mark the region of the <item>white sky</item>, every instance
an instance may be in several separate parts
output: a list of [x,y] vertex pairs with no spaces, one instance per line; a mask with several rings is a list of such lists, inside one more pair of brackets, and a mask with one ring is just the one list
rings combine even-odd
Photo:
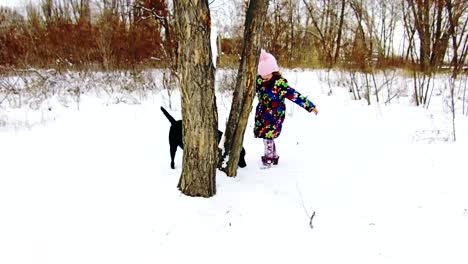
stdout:
[[[0,0],[0,6],[15,7],[19,7],[24,6],[30,1],[26,0]],[[32,0],[33,2],[37,2],[37,0]]]

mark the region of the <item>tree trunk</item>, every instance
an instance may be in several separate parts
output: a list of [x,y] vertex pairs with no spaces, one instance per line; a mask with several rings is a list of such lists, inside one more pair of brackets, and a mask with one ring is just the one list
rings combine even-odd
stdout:
[[[456,82],[463,66],[463,58],[467,55],[463,53],[467,51],[465,49],[461,50],[462,54],[459,54],[459,46],[462,42],[462,38],[463,39],[467,37],[466,30],[466,21],[462,29],[459,21],[464,11],[468,6],[464,1],[462,6],[462,3],[457,1],[453,4],[451,0],[447,0],[447,4],[446,7],[448,12],[449,20],[449,33],[452,39],[452,45],[453,53],[451,61],[452,66],[452,70],[451,79],[449,83],[450,91],[450,107],[452,114],[452,127],[453,141],[456,142],[456,123],[455,125],[456,117],[456,105],[457,95]],[[464,101],[465,96],[463,96]]]
[[342,0],[341,5],[340,19],[339,24],[337,36],[335,53],[334,58],[334,64],[336,64],[339,56],[339,52],[340,50],[342,33],[343,29],[344,19],[345,9],[345,5],[346,1],[344,0]]
[[[264,21],[267,11],[269,0],[251,0],[247,12],[244,31],[244,39],[242,57],[240,64],[229,118],[225,134],[224,147],[222,158],[220,165],[221,169],[229,176],[236,177],[240,153],[242,148],[244,136],[249,115],[252,109],[252,104],[255,93],[255,81],[257,73],[257,67],[260,51]],[[229,158],[226,167],[224,160]]]
[[217,137],[217,115],[214,85],[214,70],[210,42],[210,14],[207,0],[179,0],[174,2],[174,10],[178,43],[178,74],[181,92],[183,125],[183,142],[184,146],[183,157],[183,168],[178,187],[185,195],[193,196],[212,197],[216,192],[215,179],[218,156]]

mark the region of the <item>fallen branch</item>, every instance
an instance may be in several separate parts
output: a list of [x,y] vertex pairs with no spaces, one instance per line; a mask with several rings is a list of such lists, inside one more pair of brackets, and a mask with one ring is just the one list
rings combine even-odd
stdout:
[[308,218],[310,218],[309,225],[312,230],[313,226],[312,222],[314,217],[316,213],[317,212],[313,211],[312,215],[309,216],[309,214],[306,208],[305,207],[305,206],[302,194],[297,183],[297,180],[296,183],[296,187],[299,194],[301,200],[301,204]]
[[309,225],[312,230],[313,228],[313,223],[312,222],[315,215],[317,213],[314,211],[311,216],[310,219]]

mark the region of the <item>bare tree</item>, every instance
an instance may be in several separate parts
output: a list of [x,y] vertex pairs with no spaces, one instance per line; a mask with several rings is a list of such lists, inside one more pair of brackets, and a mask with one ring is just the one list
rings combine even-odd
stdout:
[[342,38],[344,21],[345,10],[346,2],[345,0],[342,0],[341,3],[340,19],[338,29],[337,35],[335,52],[334,57],[334,61],[333,59],[334,64],[336,64],[338,60],[340,52]]
[[[458,94],[457,84],[457,80],[468,52],[467,44],[468,40],[467,28],[468,22],[466,14],[468,7],[468,2],[461,0],[447,0],[446,6],[448,14],[449,26],[449,33],[452,41],[452,51],[451,66],[452,72],[449,83],[449,89],[450,93],[449,102],[449,106],[452,116],[452,130],[453,140],[456,141],[456,127],[455,123],[456,115],[456,102]],[[460,18],[465,14],[464,21]],[[464,24],[460,24],[461,21]]]
[[449,24],[447,15],[444,11],[445,0],[407,0],[414,25],[419,38],[419,61],[422,72],[430,72],[434,68],[440,65],[443,60],[448,44],[449,37],[448,30]]
[[380,1],[378,6],[380,15],[380,21],[379,38],[382,44],[382,53],[379,58],[380,59],[390,58],[396,55],[394,50],[395,42],[395,31],[397,22],[401,19],[400,14],[403,10],[399,10],[398,5],[400,4],[396,1]]
[[218,133],[217,126],[218,119],[216,107],[214,76],[214,69],[210,44],[211,18],[207,0],[179,0],[174,2],[174,11],[178,45],[178,74],[181,92],[183,125],[183,142],[184,146],[183,159],[183,168],[178,187],[185,195],[194,196],[210,197],[216,194],[216,176],[218,156]]
[[166,71],[163,72],[163,78],[162,83],[164,88],[167,92],[169,97],[169,108],[172,108],[172,93],[176,86],[177,65],[173,24],[173,18],[169,11],[168,5],[165,0],[152,1],[151,4],[141,0],[135,2],[133,8],[136,11],[143,12],[143,14],[139,15],[140,19],[146,19],[153,18],[160,26],[162,40],[160,44],[161,56],[153,59],[158,60],[162,62]]
[[244,39],[242,55],[240,64],[229,118],[225,134],[224,149],[222,156],[223,160],[229,157],[227,165],[221,162],[221,168],[225,171],[228,176],[236,176],[240,153],[242,148],[244,134],[247,125],[248,117],[252,109],[252,104],[255,92],[256,67],[258,62],[262,40],[262,35],[264,22],[264,18],[266,14],[269,0],[254,0],[250,1],[246,16],[244,32]]
[[350,5],[356,19],[355,28],[353,33],[354,37],[352,47],[351,56],[349,59],[354,66],[362,70],[368,70],[371,62],[372,56],[372,41],[371,36],[368,36],[370,31],[368,27],[366,27],[368,14],[363,4],[363,0],[350,0]]
[[41,7],[43,14],[46,24],[48,28],[50,26],[52,22],[52,18],[54,5],[53,0],[43,0],[41,3]]
[[405,26],[411,41],[409,45],[412,51],[409,53],[413,62],[418,63],[419,67],[413,71],[414,94],[416,105],[429,106],[433,88],[433,74],[442,64],[447,50],[449,37],[448,30],[448,17],[444,6],[446,0],[405,0],[402,5],[410,11],[404,16],[405,22]]
[[113,61],[112,46],[112,40],[115,33],[114,30],[114,25],[116,24],[117,18],[111,6],[104,4],[101,12],[100,19],[98,22],[98,33],[96,38],[97,50],[101,60],[102,65],[106,71],[109,69]]
[[[323,53],[322,57],[326,64],[330,66],[333,59],[332,51],[333,49],[333,44],[328,41],[332,38],[327,34],[332,30],[328,28],[329,24],[328,22],[329,20],[329,16],[331,12],[329,8],[325,8],[325,12],[318,12],[314,4],[305,0],[303,0],[309,14],[309,18],[310,18],[315,31],[317,32]],[[320,21],[316,14],[319,14],[322,13],[322,20]],[[325,7],[329,7],[331,5],[325,5]],[[327,1],[330,2],[331,0]]]
[[74,20],[77,22],[86,24],[90,25],[91,23],[91,15],[90,0],[70,0],[70,3]]

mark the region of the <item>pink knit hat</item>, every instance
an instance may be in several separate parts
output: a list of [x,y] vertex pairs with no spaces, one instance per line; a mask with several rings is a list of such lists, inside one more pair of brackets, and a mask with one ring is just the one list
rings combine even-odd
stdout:
[[274,56],[271,54],[262,49],[261,52],[259,60],[258,69],[258,74],[262,76],[264,76],[272,73],[273,72],[279,71],[279,66],[278,68],[277,62]]

